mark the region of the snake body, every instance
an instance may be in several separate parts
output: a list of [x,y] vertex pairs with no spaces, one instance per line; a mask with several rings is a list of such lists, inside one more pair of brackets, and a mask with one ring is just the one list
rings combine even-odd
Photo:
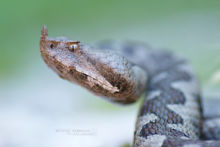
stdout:
[[220,141],[206,141],[200,140],[202,133],[203,120],[200,93],[198,83],[191,67],[184,59],[175,56],[168,52],[153,49],[150,47],[140,43],[126,42],[127,43],[117,42],[104,42],[95,47],[90,46],[76,41],[70,40],[64,37],[54,38],[48,38],[46,26],[42,29],[40,45],[42,56],[47,65],[53,69],[59,76],[72,82],[77,83],[96,94],[107,98],[111,101],[125,104],[134,102],[139,98],[142,93],[146,93],[146,97],[138,115],[135,132],[134,142],[134,146],[138,147],[151,146],[188,146],[192,145],[205,146],[220,146]]

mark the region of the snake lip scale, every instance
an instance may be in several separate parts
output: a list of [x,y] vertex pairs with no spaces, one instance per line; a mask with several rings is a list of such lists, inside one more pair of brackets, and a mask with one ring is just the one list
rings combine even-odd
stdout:
[[[46,26],[44,26],[41,32],[40,45],[40,49],[42,57],[46,64],[62,78],[74,83],[78,84],[99,96],[106,98],[107,100],[123,104],[127,104],[135,102],[145,92],[146,96],[138,114],[135,131],[133,146],[138,147],[153,146],[151,147],[170,146],[220,146],[220,142],[216,140],[207,141],[200,139],[209,134],[209,139],[220,139],[220,133],[211,138],[210,132],[204,132],[213,129],[204,129],[204,124],[208,126],[210,123],[205,123],[202,111],[200,91],[196,77],[190,65],[182,58],[175,56],[171,53],[166,51],[153,49],[142,43],[128,42],[106,41],[95,46],[91,46],[78,41],[71,40],[65,37],[49,38]],[[220,125],[216,123],[215,127],[220,130]]]

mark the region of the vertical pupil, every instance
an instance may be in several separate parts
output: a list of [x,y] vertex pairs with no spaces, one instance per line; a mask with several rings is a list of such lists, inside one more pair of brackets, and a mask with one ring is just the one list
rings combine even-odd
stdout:
[[74,44],[73,46],[72,44],[72,50],[76,49],[75,48]]
[[78,46],[75,44],[73,44],[69,46],[69,50],[71,51],[75,51],[75,49],[78,49]]

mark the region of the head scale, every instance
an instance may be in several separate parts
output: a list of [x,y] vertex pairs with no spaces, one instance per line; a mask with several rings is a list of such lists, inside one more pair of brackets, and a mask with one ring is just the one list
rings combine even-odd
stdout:
[[[83,44],[78,41],[69,40],[68,38],[64,37],[53,38],[49,38],[46,26],[44,26],[42,30],[41,35],[40,46],[41,54],[46,64],[53,70],[61,77],[72,82],[77,83],[91,91],[95,94],[110,98],[110,100],[119,102],[124,103],[130,103],[136,100],[140,96],[140,92],[137,93],[144,88],[143,82],[146,83],[146,79],[141,81],[141,85],[136,82],[135,78],[141,74],[139,73],[143,73],[140,69],[135,66],[134,68],[125,58],[114,53],[108,52],[91,47],[87,45]],[[140,75],[143,76],[143,74]]]

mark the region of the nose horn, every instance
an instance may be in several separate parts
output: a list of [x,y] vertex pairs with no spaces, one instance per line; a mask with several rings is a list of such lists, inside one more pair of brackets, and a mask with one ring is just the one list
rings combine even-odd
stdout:
[[41,40],[43,40],[47,39],[48,33],[48,31],[46,25],[44,25],[41,32]]

